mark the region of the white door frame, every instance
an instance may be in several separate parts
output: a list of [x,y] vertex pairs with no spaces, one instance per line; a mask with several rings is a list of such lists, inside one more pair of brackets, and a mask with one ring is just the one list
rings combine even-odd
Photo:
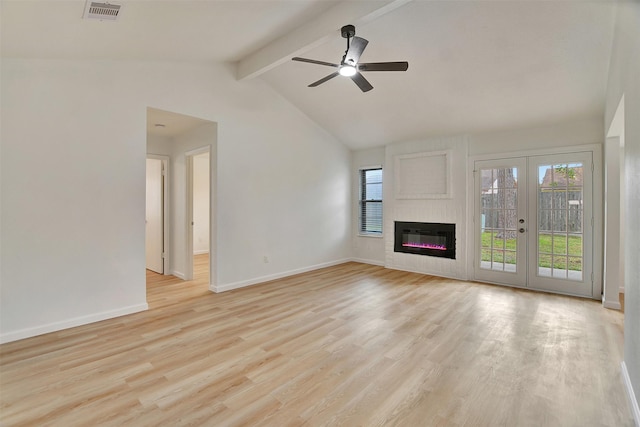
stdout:
[[605,210],[605,257],[603,307],[620,310],[620,293],[624,293],[625,250],[624,245],[625,216],[624,201],[625,187],[624,170],[625,165],[624,156],[624,113],[625,97],[622,95],[608,131],[605,143]]
[[[573,146],[521,151],[470,156],[467,160],[468,174],[467,189],[474,189],[474,166],[476,161],[483,160],[492,160],[498,158],[505,159],[513,157],[521,157],[540,156],[556,154],[567,154],[587,151],[592,153],[594,166],[593,173],[593,204],[594,220],[593,243],[593,274],[594,278],[591,298],[601,300],[603,287],[603,227],[604,223],[603,212],[604,203],[603,194],[603,187],[602,144],[587,144]],[[467,230],[466,234],[467,242],[467,270],[471,280],[475,280],[474,268],[476,255],[475,216],[475,191],[467,191]]]
[[185,235],[186,239],[185,248],[185,280],[193,280],[194,273],[193,268],[194,259],[193,252],[193,161],[194,156],[205,153],[209,154],[209,255],[209,289],[214,291],[214,250],[215,246],[214,207],[213,176],[212,147],[208,145],[196,149],[185,152],[186,180],[186,212]]
[[154,159],[162,161],[163,175],[162,174],[163,195],[163,216],[163,269],[164,275],[171,275],[170,266],[170,254],[169,245],[170,241],[169,228],[170,221],[169,196],[168,183],[170,182],[169,177],[169,156],[152,154],[148,153],[146,156],[147,159]]

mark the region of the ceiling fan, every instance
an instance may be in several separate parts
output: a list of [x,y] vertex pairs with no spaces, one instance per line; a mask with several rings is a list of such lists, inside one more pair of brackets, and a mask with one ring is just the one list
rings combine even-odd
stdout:
[[341,33],[342,37],[347,39],[347,48],[340,64],[337,64],[305,58],[295,57],[291,60],[327,66],[337,68],[338,70],[315,82],[307,86],[310,87],[315,87],[339,75],[350,77],[359,88],[364,92],[370,91],[373,87],[365,77],[360,73],[371,71],[406,71],[408,68],[408,61],[396,62],[362,63],[358,62],[362,54],[368,43],[366,39],[355,36],[355,27],[352,25],[346,25],[341,28]]

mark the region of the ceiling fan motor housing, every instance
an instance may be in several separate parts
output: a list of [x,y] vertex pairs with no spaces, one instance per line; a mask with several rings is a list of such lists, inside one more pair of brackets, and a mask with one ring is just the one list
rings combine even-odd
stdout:
[[343,38],[347,38],[347,39],[351,38],[355,36],[355,26],[353,25],[346,25],[341,28],[341,34]]

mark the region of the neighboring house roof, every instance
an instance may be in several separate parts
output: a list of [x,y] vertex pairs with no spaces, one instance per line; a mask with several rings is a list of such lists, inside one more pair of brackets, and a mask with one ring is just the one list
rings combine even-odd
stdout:
[[[481,192],[484,194],[496,194],[499,187],[498,184],[498,179],[495,174],[492,174],[492,169],[483,169],[480,171],[481,179]],[[517,188],[517,179],[514,177],[510,177],[513,181],[513,185],[507,185],[507,187],[512,188]]]
[[492,187],[495,182],[492,182],[493,178],[492,175],[491,170],[487,169],[482,169],[481,172],[481,187],[483,191]]

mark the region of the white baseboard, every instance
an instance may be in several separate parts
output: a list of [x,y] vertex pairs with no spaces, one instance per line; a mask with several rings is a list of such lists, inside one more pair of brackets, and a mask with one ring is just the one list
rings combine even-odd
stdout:
[[171,274],[176,277],[177,277],[182,280],[186,280],[186,277],[184,273],[174,270],[173,270]]
[[61,321],[24,329],[16,331],[0,334],[0,344],[19,340],[57,331],[96,322],[148,310],[148,303],[140,304],[102,312],[84,316],[77,317]]
[[624,286],[620,286],[619,289],[619,293],[623,294],[625,293],[625,289]]
[[610,309],[621,310],[622,308],[621,304],[620,304],[619,300],[613,301],[611,301],[605,300],[604,296],[602,300],[603,307]]
[[640,427],[640,409],[629,375],[625,362],[623,361],[621,364],[621,372],[623,380],[629,401],[632,414],[636,425]]
[[357,258],[352,258],[351,261],[361,263],[379,266],[384,267],[385,264],[384,261],[380,261],[367,259]]
[[200,250],[196,251],[195,250],[193,254],[196,255],[208,254],[209,252],[209,250],[207,249],[203,250]]
[[343,260],[338,260],[297,269],[265,276],[259,277],[252,279],[225,284],[217,285],[209,289],[214,292],[219,293],[235,289],[237,289],[253,285],[279,279],[294,275],[316,270],[345,263],[353,260],[350,259],[341,259]]

